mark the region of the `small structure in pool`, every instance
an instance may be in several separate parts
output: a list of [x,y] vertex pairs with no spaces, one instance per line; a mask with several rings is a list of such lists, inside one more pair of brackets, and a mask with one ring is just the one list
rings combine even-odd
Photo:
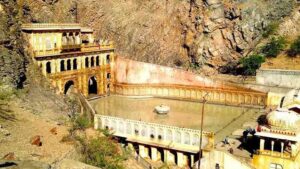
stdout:
[[170,107],[162,104],[160,105],[155,107],[155,112],[159,114],[168,114],[170,110]]

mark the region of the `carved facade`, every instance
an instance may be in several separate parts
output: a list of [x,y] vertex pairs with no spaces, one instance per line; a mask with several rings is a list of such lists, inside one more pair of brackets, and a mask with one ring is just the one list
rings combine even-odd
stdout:
[[41,69],[44,75],[51,80],[52,85],[57,88],[60,93],[68,93],[69,89],[74,89],[82,93],[86,96],[90,94],[103,95],[109,94],[111,89],[113,91],[113,70],[112,68],[114,60],[114,49],[113,44],[107,41],[100,40],[96,41],[94,38],[92,29],[82,27],[78,24],[24,24],[22,27],[23,32],[28,40],[30,51],[34,61]]

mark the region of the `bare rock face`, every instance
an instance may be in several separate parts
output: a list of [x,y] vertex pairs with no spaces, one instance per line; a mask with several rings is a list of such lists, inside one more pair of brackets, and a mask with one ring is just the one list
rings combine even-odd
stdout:
[[252,51],[261,38],[261,33],[266,26],[271,22],[285,16],[289,15],[293,9],[294,0],[267,0],[263,1],[243,0],[199,0],[187,1],[153,0],[149,1],[135,0],[108,0],[104,1],[86,0],[66,0],[62,1],[54,0],[25,0],[26,10],[31,21],[40,22],[70,22],[76,20],[82,24],[94,28],[97,39],[110,39],[114,41],[118,55],[132,59],[170,66],[180,66],[186,68],[193,68],[200,69],[202,73],[212,74],[218,72],[219,68],[225,66],[229,63],[236,63],[241,58],[245,56]]

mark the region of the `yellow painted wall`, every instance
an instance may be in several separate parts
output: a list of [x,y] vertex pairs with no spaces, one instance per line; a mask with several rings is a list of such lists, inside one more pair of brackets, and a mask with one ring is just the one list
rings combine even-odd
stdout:
[[[57,49],[61,49],[62,43],[61,45],[62,39],[62,33],[58,32],[59,33],[31,33],[30,36],[30,41],[29,39],[30,44],[32,47],[34,51],[47,50],[52,50],[54,49],[54,45],[56,42],[56,47]],[[50,48],[46,48],[47,41],[50,45],[51,43],[51,47]]]
[[275,157],[264,155],[254,155],[253,158],[253,165],[258,169],[269,169],[271,163],[283,165],[283,169],[299,169],[300,165],[299,160],[299,154],[298,156],[295,160],[289,159],[284,159],[279,157]]

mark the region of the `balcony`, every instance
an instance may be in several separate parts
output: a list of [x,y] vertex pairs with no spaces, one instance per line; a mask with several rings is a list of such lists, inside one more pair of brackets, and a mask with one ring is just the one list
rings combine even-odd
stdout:
[[70,45],[62,45],[61,49],[63,50],[61,51],[80,51],[81,47],[81,45],[79,44],[72,44]]
[[38,50],[33,52],[35,57],[43,56],[54,55],[60,54],[61,50],[57,48],[50,50]]

